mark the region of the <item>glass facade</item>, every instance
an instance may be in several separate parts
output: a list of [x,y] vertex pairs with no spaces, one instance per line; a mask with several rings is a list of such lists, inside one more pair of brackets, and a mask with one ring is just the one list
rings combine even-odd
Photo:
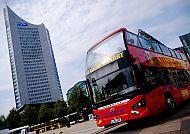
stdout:
[[[41,44],[40,39],[38,28],[23,28],[23,26],[17,25],[18,29],[19,37],[21,46],[22,58],[24,65],[25,75],[28,93],[29,95],[29,100],[31,104],[33,104],[52,100],[51,95],[48,79],[47,75],[47,71],[45,65],[43,53]],[[29,66],[30,66],[30,68],[26,68]]]

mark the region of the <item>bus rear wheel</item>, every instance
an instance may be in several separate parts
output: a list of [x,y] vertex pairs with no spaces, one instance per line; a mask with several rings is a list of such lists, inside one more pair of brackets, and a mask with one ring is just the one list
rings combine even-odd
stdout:
[[169,95],[167,95],[165,99],[166,99],[166,101],[167,107],[169,111],[173,111],[175,109],[176,105],[174,99]]

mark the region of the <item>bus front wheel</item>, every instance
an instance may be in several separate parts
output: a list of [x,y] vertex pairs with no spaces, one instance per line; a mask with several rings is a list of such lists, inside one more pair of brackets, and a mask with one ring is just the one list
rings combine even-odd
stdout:
[[166,101],[167,107],[169,111],[173,111],[175,108],[176,107],[174,99],[169,95],[167,95],[165,99],[166,99]]

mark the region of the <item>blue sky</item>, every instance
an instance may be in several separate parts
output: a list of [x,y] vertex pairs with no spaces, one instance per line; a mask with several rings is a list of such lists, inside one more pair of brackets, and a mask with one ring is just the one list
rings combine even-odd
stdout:
[[[66,99],[66,91],[77,82],[85,79],[85,58],[87,50],[95,43],[109,33],[121,27],[125,27],[130,31],[136,33],[139,28],[144,30],[152,35],[171,48],[182,46],[178,37],[183,34],[190,32],[190,0],[169,0],[165,1],[155,0],[113,0],[50,0],[7,0],[7,3],[14,12],[22,18],[27,21],[34,24],[39,24],[44,23],[49,30],[53,47],[54,53],[59,75],[64,96]],[[15,106],[12,82],[11,74],[8,51],[5,29],[3,14],[2,10],[4,5],[4,0],[0,0],[0,43],[1,47],[0,52],[0,96],[0,114],[7,115],[10,109]]]

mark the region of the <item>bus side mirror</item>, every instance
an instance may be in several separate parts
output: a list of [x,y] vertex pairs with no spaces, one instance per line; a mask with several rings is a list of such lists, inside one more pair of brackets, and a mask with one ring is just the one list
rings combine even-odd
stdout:
[[90,96],[90,98],[92,102],[92,104],[94,104],[93,93],[91,85],[89,79],[86,79],[87,84],[88,88],[87,86],[88,90],[88,92]]
[[137,87],[139,88],[143,88],[145,80],[144,75],[144,71],[143,67],[141,63],[136,63],[138,64],[133,64],[134,72],[135,70],[135,75],[137,79]]
[[133,45],[134,44],[134,40],[132,39],[128,39],[127,42],[128,40],[128,44]]
[[135,63],[137,61],[138,61],[137,64],[134,64],[138,70],[138,72],[143,73],[144,69],[143,71],[143,67],[141,63],[140,62],[139,58],[137,56],[136,58],[132,58],[132,62]]
[[97,86],[96,79],[94,78],[92,78],[92,84],[93,86]]
[[140,73],[143,73],[143,68],[141,63],[138,63],[137,66]]

